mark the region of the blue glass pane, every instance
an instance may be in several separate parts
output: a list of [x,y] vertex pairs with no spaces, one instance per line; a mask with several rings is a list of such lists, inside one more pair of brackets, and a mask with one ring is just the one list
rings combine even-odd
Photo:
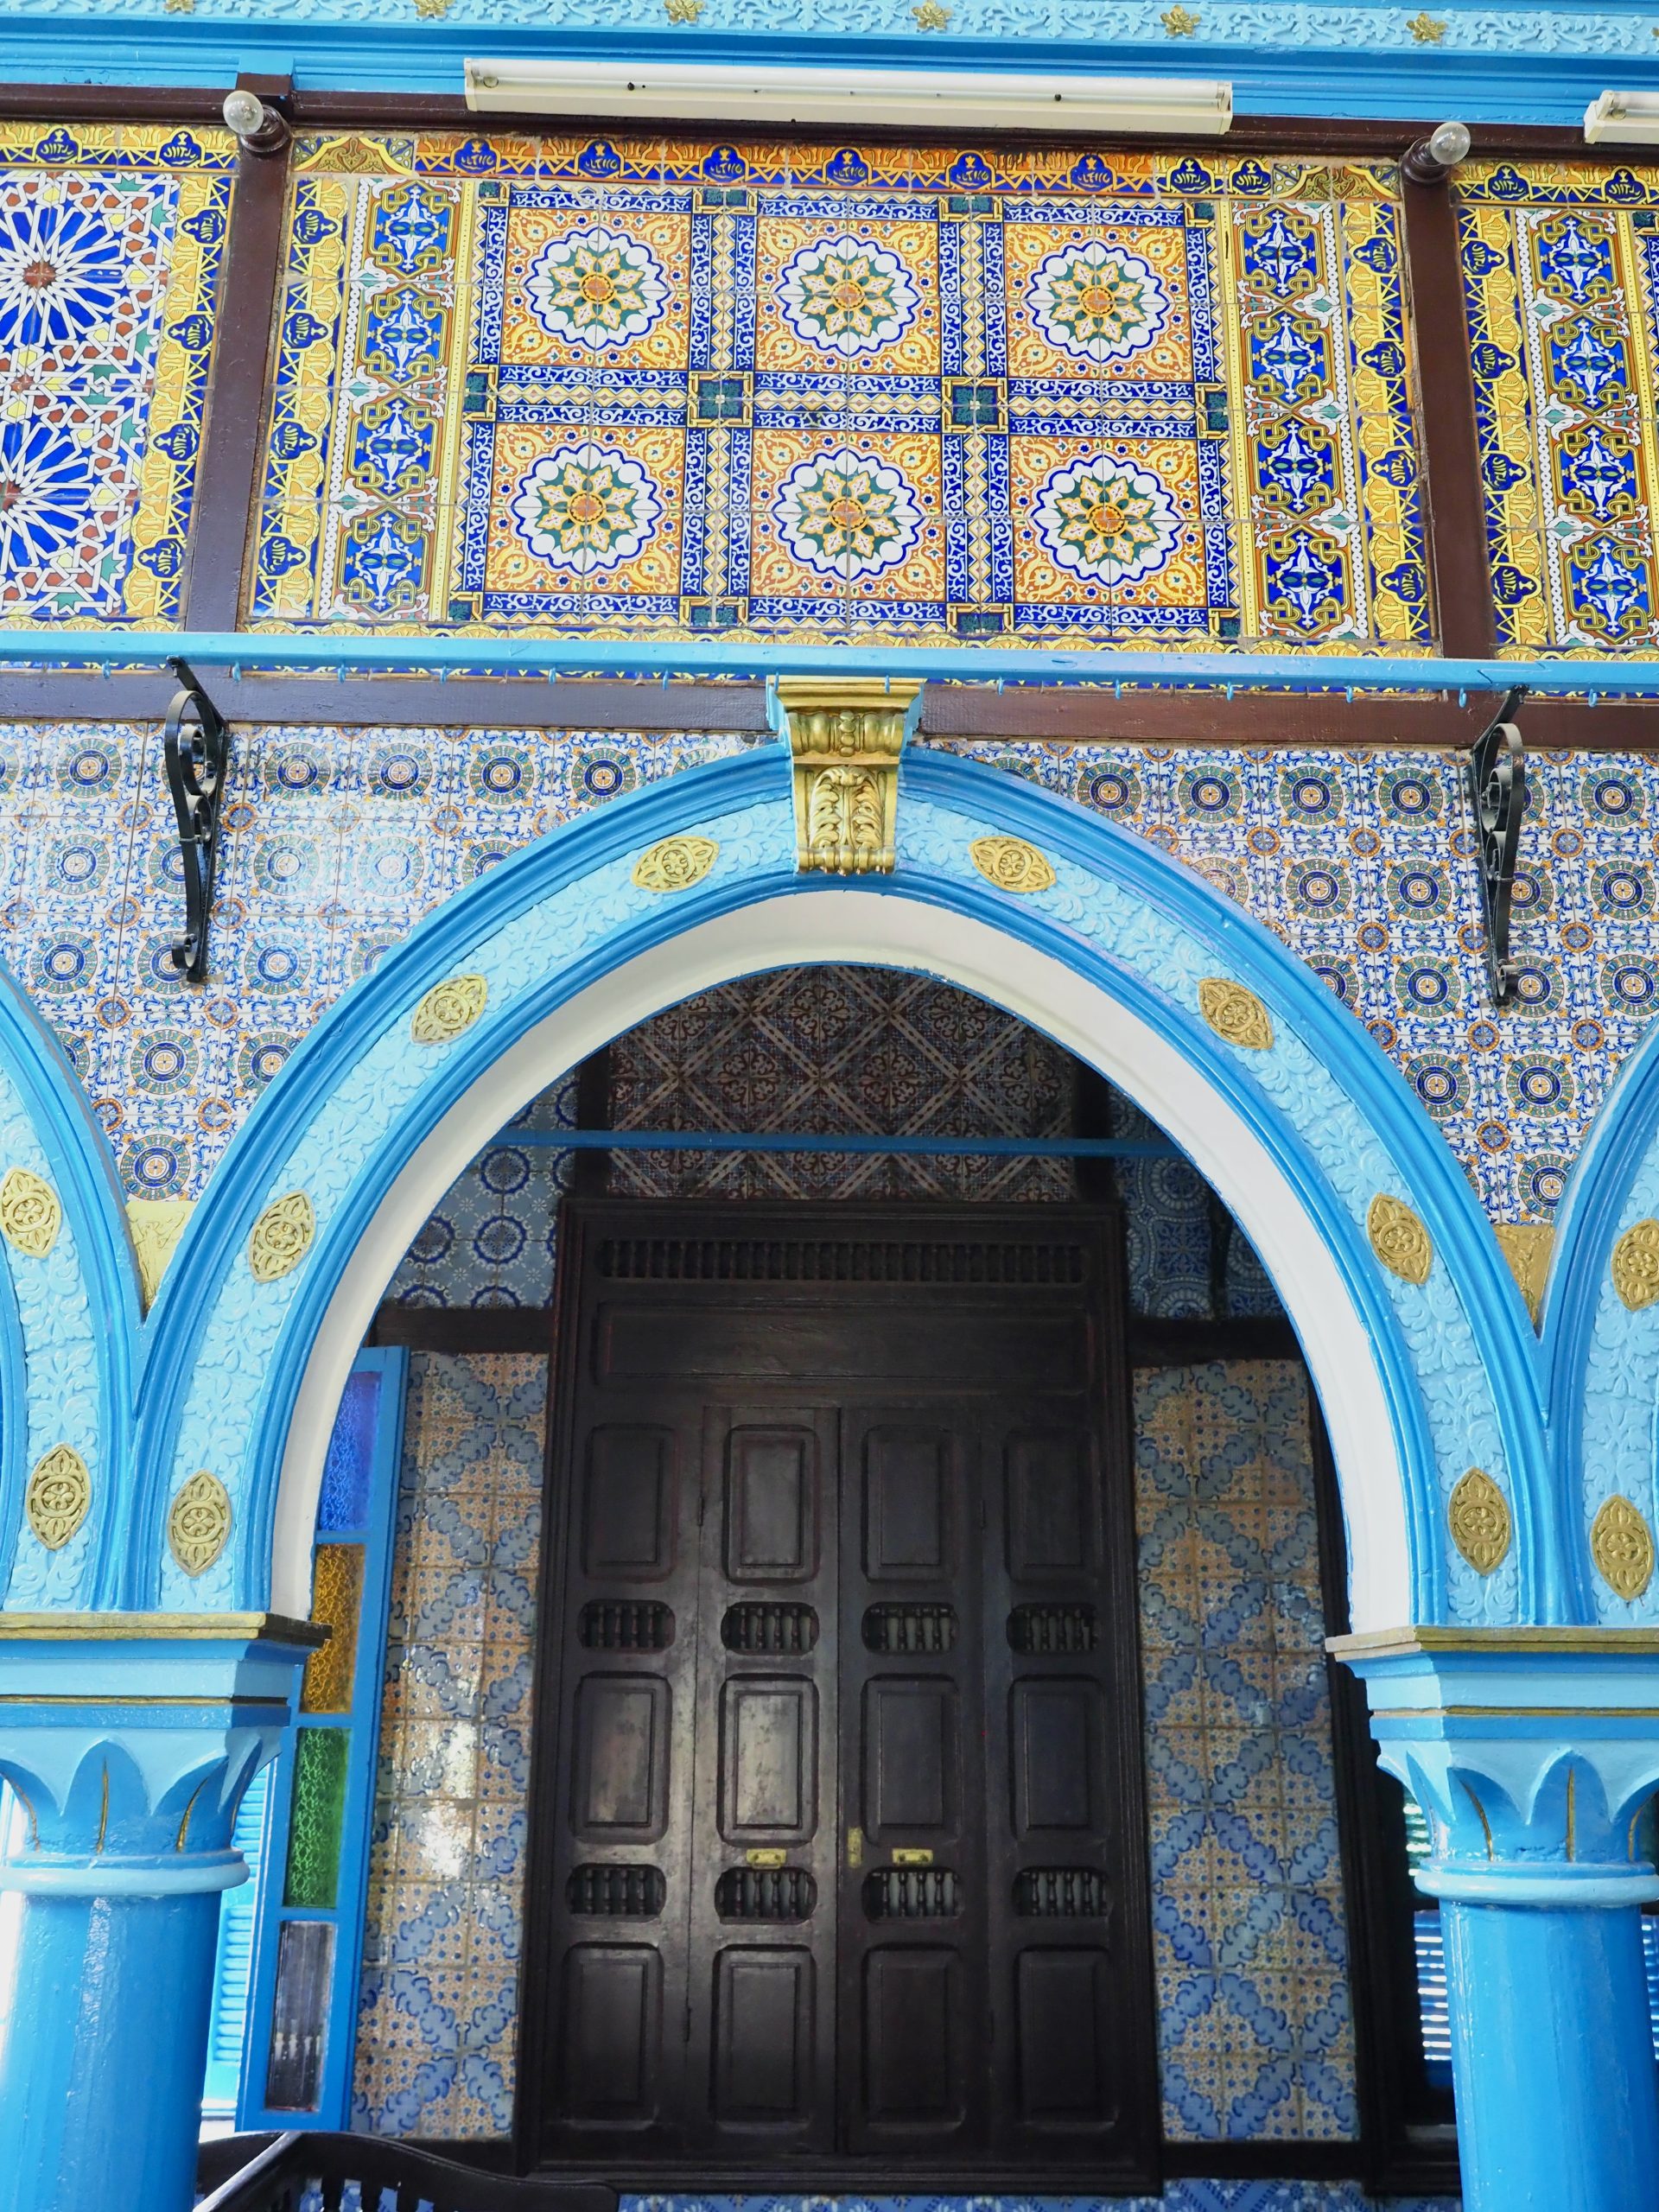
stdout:
[[329,1444],[322,1480],[316,1522],[318,1534],[360,1529],[365,1522],[369,1508],[370,1480],[381,1377],[378,1373],[357,1373],[348,1380]]

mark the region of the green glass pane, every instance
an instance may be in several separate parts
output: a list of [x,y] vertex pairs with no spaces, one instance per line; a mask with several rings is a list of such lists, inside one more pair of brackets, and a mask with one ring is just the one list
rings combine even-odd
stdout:
[[298,1734],[284,1895],[286,1907],[330,1909],[336,1905],[350,1736],[347,1729],[304,1728]]

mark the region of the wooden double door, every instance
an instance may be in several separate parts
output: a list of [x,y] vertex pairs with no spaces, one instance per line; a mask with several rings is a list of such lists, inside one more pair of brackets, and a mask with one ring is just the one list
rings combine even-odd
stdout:
[[536,2161],[696,2171],[844,2164],[982,2176],[988,2165],[1139,2174],[1156,2133],[1122,1332],[1114,1309],[1111,1220],[1101,1211],[651,1207],[597,1204],[569,1210],[561,1248],[564,1416],[556,1463],[527,1990],[530,2133]]

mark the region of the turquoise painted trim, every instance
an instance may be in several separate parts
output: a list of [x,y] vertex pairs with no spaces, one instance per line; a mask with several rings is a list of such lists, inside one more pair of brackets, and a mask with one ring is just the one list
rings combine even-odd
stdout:
[[[203,1316],[215,1313],[257,1208],[295,1173],[289,1163],[325,1107],[429,985],[472,959],[513,919],[599,876],[644,845],[691,825],[719,826],[732,866],[681,899],[637,905],[549,974],[512,987],[505,1001],[385,1103],[384,1133],[324,1209],[316,1243],[285,1297],[241,1469],[234,1581],[200,1603],[256,1602],[265,1586],[277,1476],[300,1379],[340,1274],[408,1154],[518,1037],[579,991],[688,927],[772,896],[822,896],[835,886],[795,874],[780,759],[769,748],[686,772],[572,823],[499,866],[432,915],[327,1014],[265,1092],[215,1173],[213,1203],[198,1209],[158,1300],[142,1391],[142,1464],[150,1487],[137,1514],[132,1603],[153,1602],[164,1495],[180,1472],[175,1456]],[[1168,858],[1072,804],[953,755],[918,753],[904,772],[908,792],[951,813],[963,849],[976,826],[1013,830],[1173,923],[1282,1011],[1325,1067],[1339,1070],[1356,1116],[1422,1209],[1463,1305],[1487,1363],[1503,1381],[1496,1412],[1525,1569],[1502,1618],[1552,1618],[1560,1609],[1559,1581],[1544,1559],[1554,1524],[1541,1474],[1539,1392],[1523,1308],[1452,1157],[1390,1065],[1275,939]],[[1358,1230],[1289,1119],[1191,1011],[1027,900],[1011,900],[971,877],[904,858],[899,877],[866,886],[969,914],[1059,959],[1131,1007],[1219,1089],[1287,1168],[1354,1293],[1376,1345],[1406,1470],[1419,1618],[1441,1618],[1447,1602],[1440,1503],[1443,1484],[1398,1312]]]
[[23,1522],[23,1503],[29,1472],[28,1373],[26,1340],[9,1266],[0,1260],[0,1594],[8,1588]]
[[[8,1504],[6,1582],[13,1604],[71,1604],[87,1610],[113,1605],[122,1580],[122,1484],[130,1458],[134,1348],[139,1323],[138,1279],[112,1154],[65,1052],[10,975],[0,967],[0,1153],[25,1154],[31,1141],[63,1208],[63,1224],[52,1255],[38,1263],[0,1247],[0,1267],[10,1274],[8,1300],[17,1317],[16,1337],[7,1327],[1,1380],[16,1388],[14,1361],[22,1339],[24,1391],[11,1404],[28,1408],[23,1421],[7,1420],[6,1459],[0,1470],[0,1494]],[[49,1576],[43,1588],[16,1595],[21,1532],[14,1449],[27,1461],[55,1440],[90,1441],[93,1494],[84,1552],[73,1568],[73,1588]],[[79,1536],[52,1560],[64,1559],[83,1542]],[[19,1273],[49,1268],[38,1283]],[[15,1160],[0,1157],[0,1173]]]
[[[352,1374],[379,1376],[365,1520],[357,1528],[317,1531],[314,1545],[361,1542],[365,1557],[352,1700],[346,1715],[301,1717],[285,1738],[272,1774],[236,2120],[241,2131],[346,2130],[349,2126],[373,1823],[396,1510],[398,1497],[409,1359],[407,1349],[389,1346],[359,1351]],[[318,2104],[309,2113],[267,2107],[265,2097],[281,1928],[293,1920],[325,1922],[336,1930]],[[307,1727],[344,1728],[350,1735],[335,1907],[287,1907],[283,1901],[298,1734]]]
[[[1588,1526],[1605,1495],[1646,1486],[1636,1502],[1655,1517],[1655,1423],[1659,1401],[1659,1306],[1629,1313],[1611,1288],[1609,1262],[1616,1239],[1632,1222],[1659,1210],[1659,1027],[1651,1026],[1614,1080],[1585,1141],[1560,1205],[1542,1318],[1548,1415],[1560,1495],[1574,1509],[1563,1527],[1564,1572],[1574,1587],[1581,1616],[1621,1625],[1659,1620],[1659,1588],[1629,1604],[1616,1598],[1595,1573],[1588,1552]],[[1625,1479],[1632,1465],[1639,1474],[1637,1486]]]
[[768,62],[845,61],[852,47],[862,65],[912,68],[1077,70],[1231,79],[1238,112],[1437,118],[1454,111],[1468,119],[1577,124],[1589,99],[1608,85],[1651,86],[1656,79],[1646,19],[1632,0],[1499,7],[1439,0],[1430,14],[1446,27],[1440,43],[1416,44],[1407,28],[1410,7],[1356,0],[1339,7],[1282,0],[1215,0],[1198,10],[1199,35],[1170,37],[1162,24],[1163,0],[1118,0],[1110,18],[1054,0],[953,0],[944,31],[921,32],[907,0],[810,0],[785,30],[767,0],[709,0],[699,25],[671,29],[658,17],[621,23],[606,0],[566,0],[555,16],[531,0],[461,0],[443,20],[416,21],[391,0],[292,0],[274,24],[264,0],[200,0],[189,17],[167,16],[156,0],[130,9],[119,0],[14,0],[0,54],[13,81],[228,85],[238,68],[292,72],[300,86],[458,94],[467,52]]
[[[983,683],[1147,685],[1203,691],[1264,688],[1297,692],[1388,690],[1414,693],[1504,691],[1519,683],[1541,695],[1586,695],[1599,700],[1659,695],[1659,658],[1610,660],[1424,658],[1270,653],[1163,652],[888,645],[853,639],[834,645],[592,639],[435,638],[219,632],[89,632],[67,629],[54,633],[0,632],[0,666],[117,669],[163,665],[170,656],[183,656],[197,671],[269,670],[549,677],[592,675],[618,677],[831,676]],[[233,691],[216,702],[233,719],[239,712]]]

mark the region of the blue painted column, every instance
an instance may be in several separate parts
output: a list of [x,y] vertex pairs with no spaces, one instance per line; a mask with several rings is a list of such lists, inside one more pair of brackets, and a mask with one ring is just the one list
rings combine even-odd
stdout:
[[1632,2212],[1659,2201],[1659,2084],[1648,2012],[1640,1929],[1642,1904],[1659,1897],[1659,1878],[1645,1856],[1643,1809],[1659,1779],[1659,1638],[1630,1631],[1422,1630],[1389,1637],[1346,1637],[1332,1645],[1365,1681],[1380,1760],[1414,1796],[1428,1822],[1433,1850],[1418,1883],[1440,1900],[1444,1933],[1465,2212]]
[[230,1834],[241,1794],[289,1723],[300,1668],[315,1632],[267,1616],[0,1615],[0,1772],[24,1806],[24,1827],[0,1872],[0,2212],[65,2212],[67,2206],[120,2207],[122,2212],[188,2212],[193,2193],[219,1893],[247,1878]]

